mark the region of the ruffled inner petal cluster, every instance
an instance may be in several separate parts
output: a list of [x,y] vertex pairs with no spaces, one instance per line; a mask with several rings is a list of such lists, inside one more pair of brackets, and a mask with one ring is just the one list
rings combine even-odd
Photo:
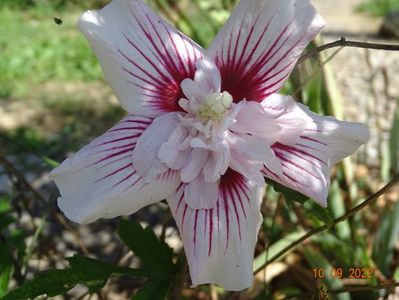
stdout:
[[[274,94],[260,103],[244,99],[238,103],[233,103],[231,96],[225,91],[221,91],[220,73],[217,67],[211,60],[205,58],[197,62],[197,69],[194,79],[186,79],[181,83],[185,96],[179,102],[185,112],[176,113],[173,123],[174,127],[167,123],[164,116],[157,118],[140,139],[133,155],[137,172],[146,178],[151,173],[150,180],[167,169],[180,171],[180,181],[186,184],[186,201],[192,209],[209,209],[214,207],[218,197],[218,188],[221,176],[230,168],[242,174],[249,180],[254,182],[261,188],[264,184],[262,170],[265,168],[277,176],[282,176],[284,167],[271,147],[277,143],[292,145],[298,142],[311,118],[295,103],[291,97]],[[154,141],[148,145],[149,139]]]

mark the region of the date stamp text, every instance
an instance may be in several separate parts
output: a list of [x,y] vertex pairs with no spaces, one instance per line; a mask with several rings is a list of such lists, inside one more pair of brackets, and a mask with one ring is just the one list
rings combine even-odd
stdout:
[[372,268],[368,268],[352,267],[347,269],[339,267],[333,267],[328,269],[322,268],[313,268],[312,270],[314,278],[318,279],[329,278],[340,278],[361,279],[372,279],[374,276],[374,269]]

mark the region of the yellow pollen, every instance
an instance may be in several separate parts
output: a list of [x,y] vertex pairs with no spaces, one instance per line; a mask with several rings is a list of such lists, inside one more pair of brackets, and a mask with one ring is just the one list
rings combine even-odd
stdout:
[[222,93],[213,93],[209,95],[205,98],[205,102],[200,108],[198,114],[199,118],[204,121],[212,120],[213,121],[220,121],[226,112],[230,107],[233,101],[232,97],[227,91]]

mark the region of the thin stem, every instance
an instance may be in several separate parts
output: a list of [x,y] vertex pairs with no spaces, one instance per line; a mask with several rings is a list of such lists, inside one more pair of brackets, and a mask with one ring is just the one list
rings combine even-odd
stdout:
[[342,49],[341,47],[340,49],[338,49],[330,56],[324,61],[319,63],[319,68],[318,68],[303,81],[305,82],[300,82],[300,83],[299,87],[295,90],[293,94],[296,95],[302,90],[309,81],[313,79],[320,74],[321,70],[322,70],[321,68],[323,67],[335,57]]
[[399,182],[399,172],[390,182],[378,191],[369,197],[360,204],[356,206],[350,210],[345,214],[338,218],[334,219],[331,225],[324,225],[314,229],[310,231],[297,240],[292,243],[280,251],[269,260],[262,265],[253,272],[256,274],[263,270],[266,266],[277,260],[284,255],[305,241],[312,236],[331,228],[339,223],[344,221],[369,205],[382,195],[384,194]]
[[4,157],[0,155],[0,163],[4,168],[18,179],[18,181],[22,183],[33,195],[37,199],[48,209],[50,210],[52,215],[58,220],[63,227],[71,232],[75,237],[82,251],[86,255],[90,254],[87,248],[83,243],[81,239],[80,233],[70,225],[68,223],[62,215],[51,209],[50,203],[32,186],[21,172],[13,166],[14,165]]
[[345,37],[341,37],[341,39],[321,46],[311,50],[304,54],[299,58],[298,63],[299,64],[308,59],[314,57],[319,53],[328,49],[339,47],[348,47],[361,48],[379,50],[395,51],[399,51],[399,45],[389,44],[384,44],[364,42],[354,41],[347,41]]
[[17,178],[17,180],[23,184],[41,203],[47,207],[49,205],[45,198],[40,194],[36,191],[36,189],[32,187],[32,185],[28,182],[23,174],[12,165],[14,164],[11,163],[6,159],[2,156],[0,156],[0,165],[3,165],[4,168]]
[[[270,242],[272,238],[272,232],[273,232],[276,221],[277,215],[283,202],[283,199],[280,194],[273,216],[272,223],[268,232],[270,232],[269,236],[266,231],[265,234],[266,235],[268,239],[268,243],[266,251],[265,262],[265,264],[268,260],[270,246]],[[266,277],[267,275],[267,269],[265,266],[263,274],[263,278],[265,294],[266,298],[269,296],[269,290],[267,287]]]

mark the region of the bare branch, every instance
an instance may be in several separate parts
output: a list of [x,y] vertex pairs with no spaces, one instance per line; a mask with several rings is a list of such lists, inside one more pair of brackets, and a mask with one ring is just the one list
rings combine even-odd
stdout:
[[399,45],[391,44],[386,44],[374,43],[354,41],[347,41],[345,37],[341,37],[341,39],[321,46],[311,50],[305,53],[299,58],[298,63],[299,64],[308,59],[314,57],[319,53],[324,51],[328,49],[339,47],[349,47],[369,49],[379,50],[394,51],[399,51]]
[[369,205],[382,195],[384,194],[399,182],[399,174],[397,174],[390,182],[378,191],[369,197],[360,204],[354,207],[341,217],[334,219],[331,225],[324,225],[314,229],[305,234],[300,238],[289,245],[280,251],[266,262],[254,271],[255,274],[259,273],[264,268],[268,265],[275,261],[302,243],[306,240],[314,235],[324,231],[331,228],[339,223],[344,221]]

